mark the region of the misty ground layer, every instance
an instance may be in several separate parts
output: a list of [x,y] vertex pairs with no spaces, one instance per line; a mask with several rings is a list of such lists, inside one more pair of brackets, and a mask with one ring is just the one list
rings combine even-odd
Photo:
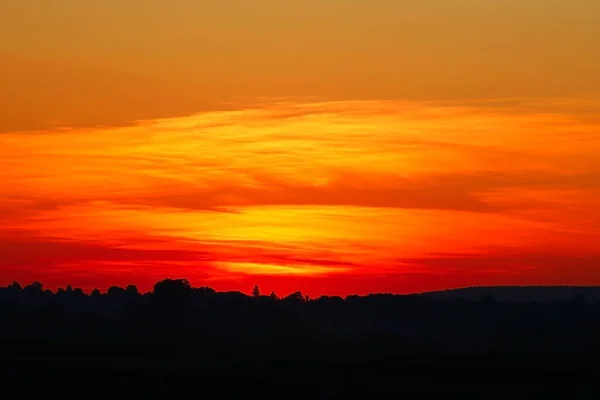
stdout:
[[167,280],[157,283],[151,293],[140,294],[135,287],[111,288],[105,295],[96,291],[91,296],[72,288],[53,293],[36,284],[23,288],[16,284],[0,289],[0,311],[2,350],[0,391],[7,393],[57,390],[64,393],[78,393],[86,398],[96,394],[116,396],[162,394],[166,396],[185,391],[235,396],[333,398],[337,397],[403,395],[414,397],[456,395],[462,398],[505,398],[509,396],[549,398],[598,398],[597,357],[600,353],[600,304],[576,288],[528,289],[540,292],[560,291],[559,301],[546,294],[543,301],[500,301],[478,288],[481,297],[467,300],[456,296],[409,296],[383,295],[307,298],[298,292],[280,300],[276,295],[261,296],[258,288],[252,297],[236,292],[219,293],[209,288],[192,288],[186,280]]

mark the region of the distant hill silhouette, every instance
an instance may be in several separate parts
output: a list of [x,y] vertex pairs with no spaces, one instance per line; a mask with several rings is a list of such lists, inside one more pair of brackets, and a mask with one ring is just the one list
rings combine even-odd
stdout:
[[600,286],[478,286],[421,293],[420,296],[436,300],[456,300],[460,299],[472,301],[478,301],[485,297],[492,297],[498,301],[519,303],[534,302],[547,303],[572,301],[576,299],[588,304],[600,302]]

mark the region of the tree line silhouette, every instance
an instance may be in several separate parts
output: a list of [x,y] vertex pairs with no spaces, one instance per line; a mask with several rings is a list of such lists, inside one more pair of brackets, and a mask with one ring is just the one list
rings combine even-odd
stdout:
[[0,289],[0,339],[4,347],[3,369],[13,381],[31,386],[32,379],[52,384],[60,380],[55,374],[63,371],[80,372],[90,367],[96,372],[86,375],[93,380],[104,376],[103,385],[137,385],[135,390],[158,390],[165,376],[175,379],[203,374],[252,375],[255,382],[270,376],[272,389],[284,385],[294,385],[299,375],[284,375],[285,366],[311,374],[321,389],[338,393],[350,375],[369,386],[397,391],[398,387],[382,378],[401,368],[405,378],[418,374],[458,382],[439,372],[443,365],[478,370],[493,367],[497,376],[506,376],[507,371],[516,376],[524,368],[559,371],[578,366],[578,377],[595,369],[588,361],[600,353],[600,302],[590,302],[578,295],[566,301],[512,303],[486,295],[478,299],[436,298],[420,295],[373,294],[365,296],[324,296],[312,299],[298,291],[280,299],[274,292],[264,296],[257,285],[249,296],[240,292],[218,292],[208,287],[193,288],[186,279],[166,279],[156,283],[149,293],[140,293],[136,286],[112,287],[105,293],[95,290],[89,294],[71,286],[52,292],[38,282],[23,287],[16,283]]

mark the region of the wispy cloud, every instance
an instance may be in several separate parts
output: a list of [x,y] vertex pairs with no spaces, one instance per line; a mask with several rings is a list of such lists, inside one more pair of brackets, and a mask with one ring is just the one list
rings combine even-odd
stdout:
[[[128,127],[7,133],[0,135],[0,198],[1,270],[14,272],[22,265],[67,274],[79,262],[80,268],[107,277],[108,263],[123,263],[119,273],[134,276],[139,269],[152,270],[151,263],[184,275],[200,269],[203,277],[248,274],[287,276],[386,274],[406,275],[406,264],[395,262],[400,258],[419,260],[436,251],[462,252],[485,248],[486,244],[524,249],[542,246],[572,255],[588,252],[600,236],[596,223],[600,220],[595,204],[600,203],[600,122],[589,116],[595,101],[509,101],[486,104],[425,104],[385,101],[301,103],[281,99],[243,110],[205,113],[188,117],[139,122]],[[29,236],[25,242],[11,242],[17,231]],[[544,274],[541,264],[535,271]]]

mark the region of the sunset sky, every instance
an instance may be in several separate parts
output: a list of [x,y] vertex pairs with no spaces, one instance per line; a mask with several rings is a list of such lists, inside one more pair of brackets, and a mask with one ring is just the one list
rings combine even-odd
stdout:
[[283,295],[298,290],[310,295],[385,292],[405,293],[475,285],[600,284],[600,14],[599,0],[202,0],[2,0],[0,12],[0,283],[41,281],[51,289],[69,284],[89,289],[134,283],[146,291],[159,279],[185,277],[195,285],[249,292],[255,284]]

